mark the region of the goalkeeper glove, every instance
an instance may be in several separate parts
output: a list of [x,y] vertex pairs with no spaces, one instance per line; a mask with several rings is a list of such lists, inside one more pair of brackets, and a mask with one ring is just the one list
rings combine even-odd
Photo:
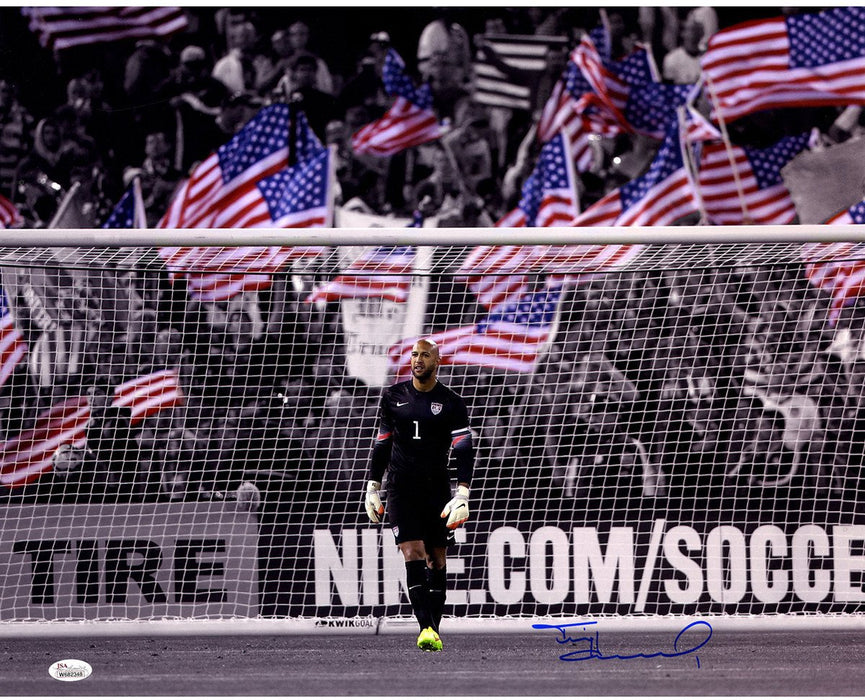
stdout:
[[459,485],[455,496],[445,505],[444,509],[441,513],[441,518],[447,518],[446,527],[450,529],[456,529],[468,519],[469,515],[468,501],[469,491],[467,486]]
[[365,505],[366,511],[370,519],[374,523],[379,523],[384,513],[384,508],[379,495],[379,491],[381,487],[381,482],[370,480],[367,485],[365,500]]

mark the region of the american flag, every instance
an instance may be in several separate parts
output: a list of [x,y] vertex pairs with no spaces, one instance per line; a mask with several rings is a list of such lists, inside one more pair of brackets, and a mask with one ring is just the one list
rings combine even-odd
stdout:
[[348,266],[344,272],[315,291],[307,298],[308,303],[320,300],[333,301],[345,298],[381,298],[400,303],[407,301],[412,281],[411,275],[415,258],[415,248],[411,246],[379,246],[366,251]]
[[570,57],[561,77],[556,83],[541,113],[537,128],[537,138],[543,143],[547,142],[557,133],[564,128],[574,131],[571,124],[581,119],[578,101],[587,93],[591,91],[591,87],[583,76],[579,68]]
[[[87,396],[75,396],[62,401],[38,416],[33,426],[0,445],[0,483],[9,487],[21,486],[38,478],[44,473],[51,470],[53,453],[62,444],[84,445],[86,438],[86,428],[91,416]],[[168,369],[128,381],[115,388],[112,406],[130,406],[132,416],[131,423],[136,424],[148,415],[182,404],[183,400],[176,369]]]
[[670,127],[666,136],[646,173],[608,194],[591,206],[576,219],[574,226],[652,226],[671,225],[683,216],[699,211],[699,202],[684,165],[683,154],[677,119]]
[[[801,256],[805,264],[805,273],[808,280],[815,286],[829,293],[832,298],[829,315],[830,325],[835,325],[844,307],[865,294],[865,244],[848,242],[836,242],[834,243],[810,243],[803,246]],[[865,199],[827,220],[827,225],[838,225],[865,224]]]
[[0,229],[12,227],[22,222],[22,218],[16,207],[7,199],[0,194]]
[[[522,197],[516,209],[502,217],[497,223],[497,227],[530,227],[570,225],[579,212],[574,167],[568,134],[560,132],[543,146],[535,169],[523,185]],[[511,301],[529,290],[529,279],[526,274],[534,254],[532,247],[514,246],[494,247],[495,252],[488,261],[496,274],[482,273],[478,270],[471,272],[467,282],[481,304],[489,308]]]
[[583,76],[591,88],[592,103],[602,110],[612,114],[619,123],[625,124],[623,114],[627,101],[629,88],[626,79],[611,69],[610,63],[601,55],[590,36],[585,35],[578,46],[572,51],[571,59],[579,68]]
[[[808,146],[809,134],[805,133],[795,136],[785,137],[767,148],[752,148],[713,142],[704,143],[701,153],[698,180],[706,214],[712,223],[720,225],[734,225],[750,223],[763,224],[787,224],[792,222],[796,215],[796,209],[781,175],[781,169]],[[730,161],[732,155],[736,171]]]
[[581,281],[596,273],[620,268],[631,262],[644,250],[645,246],[633,244],[620,245],[574,245],[568,246],[534,245],[478,246],[472,250],[460,266],[458,274],[465,277],[466,282],[476,295],[479,303],[487,308],[494,308],[503,303],[513,302],[529,291],[531,283],[530,275],[546,275],[548,287],[554,278],[561,283],[566,279]]
[[128,380],[115,388],[112,405],[122,407],[129,407],[131,411],[131,424],[135,425],[148,416],[175,406],[183,405],[184,398],[180,385],[179,375],[177,368],[169,368]]
[[574,62],[569,60],[561,78],[557,82],[541,113],[537,127],[537,138],[542,143],[548,142],[560,131],[564,132],[571,146],[573,161],[578,172],[585,172],[592,166],[593,154],[589,137],[593,132],[592,123],[585,113],[582,99],[591,89]]
[[211,228],[296,227],[325,226],[329,220],[329,204],[330,180],[328,170],[328,153],[310,128],[304,114],[299,111],[294,113],[296,161],[289,163],[290,137],[292,120],[291,109],[287,104],[273,104],[263,108],[229,141],[195,168],[189,179],[173,199],[168,210],[158,224],[158,228]]
[[10,488],[23,485],[36,479],[44,473],[51,470],[53,454],[59,445],[67,443],[81,445],[85,440],[85,431],[89,417],[89,408],[87,396],[76,396],[65,400],[39,415],[33,426],[0,445],[0,483]]
[[[230,227],[249,228],[263,226],[289,228],[318,227],[330,224],[332,205],[332,180],[330,170],[330,151],[322,146],[310,128],[302,112],[296,113],[295,165],[288,167],[290,108],[282,103],[264,108],[234,137],[196,169],[158,225],[162,228]],[[271,275],[293,259],[319,255],[323,247],[248,247],[164,247],[158,251],[171,273],[187,275],[190,291],[197,298],[207,301],[225,300],[240,292],[267,288],[271,282]]]
[[186,29],[189,21],[180,7],[98,7],[71,6],[67,7],[22,7],[22,14],[29,17],[29,29],[39,35],[40,43],[55,50],[62,50],[77,46],[131,39],[166,37]]
[[14,320],[10,311],[5,291],[0,288],[0,386],[4,385],[17,366],[27,353],[28,347],[20,332],[14,324]]
[[660,82],[661,78],[649,47],[641,43],[637,43],[631,53],[620,60],[616,61],[604,59],[605,64],[609,70],[628,85],[632,87],[637,87]]
[[579,212],[574,165],[572,157],[572,147],[566,134],[561,132],[542,147],[536,167],[523,185],[521,198],[516,209],[503,217],[496,225],[502,227],[540,227],[569,225]]
[[686,104],[694,89],[692,85],[674,85],[661,83],[650,51],[641,45],[624,59],[617,62],[605,60],[589,37],[584,37],[580,45],[574,50],[573,59],[591,86],[592,92],[584,96],[585,105],[594,107],[596,113],[588,112],[595,124],[595,132],[609,136],[634,131],[659,139],[663,138],[670,123],[675,120],[677,108]]
[[[529,374],[534,371],[538,358],[550,340],[561,294],[559,290],[542,290],[524,296],[516,302],[499,307],[476,324],[448,330],[428,336],[439,345],[443,365],[476,365]],[[418,338],[410,338],[394,345],[389,351],[389,361],[400,381],[412,376],[408,360],[411,349]]]
[[397,52],[390,48],[385,58],[382,75],[386,93],[396,97],[391,107],[381,118],[361,128],[352,136],[352,147],[355,153],[383,156],[393,155],[401,151],[439,138],[445,133],[445,127],[440,124],[432,108],[432,93],[428,83],[417,88],[405,71],[405,64]]
[[146,216],[140,186],[140,182],[136,176],[103,224],[101,228],[112,229],[122,229],[147,228]]
[[658,82],[653,82],[630,88],[625,108],[624,117],[626,122],[631,128],[639,133],[658,138],[663,138],[670,123],[675,121],[677,108],[685,105],[694,89],[693,85],[675,85]]
[[[489,61],[484,55],[474,61],[475,88],[471,99],[480,104],[523,110],[531,110],[531,88],[524,84],[516,83],[508,74],[503,72]],[[559,37],[536,35],[484,35],[485,41],[505,64],[516,69],[535,74],[539,79],[545,69],[546,61],[546,53],[551,46],[565,46],[566,39]]]
[[720,129],[713,124],[701,113],[690,104],[685,106],[685,135],[689,145],[701,144],[707,141],[720,141],[724,139]]
[[250,292],[269,288],[272,282],[272,275],[293,260],[317,256],[325,249],[317,247],[285,247],[277,246],[261,247],[240,246],[236,247],[164,247],[159,249],[159,254],[173,275],[186,275],[189,293],[192,297],[207,302],[225,301],[242,292]]
[[712,36],[701,60],[702,70],[715,94],[712,117],[717,120],[719,113],[728,123],[757,111],[796,106],[864,104],[865,100],[865,7],[843,7],[812,14],[806,14],[742,23],[723,30]]

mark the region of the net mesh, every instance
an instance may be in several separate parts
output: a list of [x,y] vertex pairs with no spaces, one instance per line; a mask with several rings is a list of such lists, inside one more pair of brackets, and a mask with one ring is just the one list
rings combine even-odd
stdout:
[[0,620],[48,620],[263,617],[328,619],[410,615],[402,561],[389,529],[368,523],[362,502],[382,387],[406,378],[408,353],[416,337],[432,336],[442,348],[441,380],[461,394],[468,404],[476,451],[470,519],[450,553],[447,615],[462,617],[633,614],[861,613],[865,594],[865,522],[862,489],[865,306],[857,302],[864,257],[858,245],[757,245],[392,247],[185,249],[2,248],[3,323],[0,404],[2,509],[0,513]]

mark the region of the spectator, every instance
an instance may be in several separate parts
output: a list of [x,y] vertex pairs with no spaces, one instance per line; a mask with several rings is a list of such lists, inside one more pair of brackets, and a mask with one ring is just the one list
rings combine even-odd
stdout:
[[340,93],[340,110],[346,111],[354,107],[361,106],[365,108],[368,122],[378,118],[389,108],[391,100],[384,90],[382,78],[385,58],[391,46],[390,36],[387,32],[379,31],[370,35],[369,43],[366,50],[359,61],[356,75],[347,81]]
[[676,8],[643,6],[638,9],[638,22],[640,29],[641,41],[646,45],[651,47],[657,65],[662,64],[665,55],[679,46],[680,22]]
[[132,485],[135,479],[137,464],[130,424],[131,412],[129,408],[112,405],[114,385],[108,377],[102,376],[97,378],[87,391],[90,415],[86,431],[86,456],[83,471],[90,493],[81,494],[99,500],[129,500],[132,495]]
[[[189,428],[174,426],[168,433],[161,449],[157,448],[153,465],[160,477],[160,496],[171,501],[196,500],[199,496],[198,486],[201,478],[204,454],[196,450],[197,434]],[[224,440],[227,445],[231,440],[231,434],[226,430]]]
[[259,110],[260,106],[251,96],[245,93],[237,93],[225,99],[221,106],[220,112],[215,121],[220,133],[222,143],[226,142],[246,125]]
[[122,133],[125,127],[119,111],[115,111],[105,99],[102,72],[96,68],[91,68],[80,76],[69,81],[67,88],[67,103],[74,111],[76,116],[75,125],[77,133],[97,152],[104,163],[113,163],[117,155],[115,145],[118,139],[118,132]]
[[387,162],[379,158],[355,154],[351,146],[351,136],[344,121],[333,120],[326,126],[326,143],[336,147],[336,174],[342,193],[342,201],[347,202],[358,196],[375,211],[381,211],[386,203],[385,190],[385,178],[387,171]]
[[193,167],[226,141],[225,133],[217,123],[223,105],[229,96],[228,90],[223,83],[211,76],[204,48],[190,44],[181,51],[179,64],[168,81],[161,86],[160,93],[168,102],[175,113],[167,116],[165,126],[173,125],[178,135],[173,165],[183,173],[189,172]]
[[316,88],[315,81],[317,61],[313,55],[308,53],[297,53],[294,58],[289,73],[278,85],[275,92],[280,100],[294,104],[305,113],[310,126],[320,140],[324,141],[326,133],[326,125],[337,116],[336,103],[335,99],[329,94]]
[[122,194],[119,190],[118,183],[113,181],[101,162],[93,159],[89,153],[80,152],[74,154],[70,161],[69,181],[71,186],[78,185],[79,198],[81,213],[87,220],[92,221],[94,227],[100,227],[112,212],[116,202]]
[[469,117],[467,122],[445,136],[442,141],[452,152],[461,176],[462,181],[469,192],[476,193],[478,183],[483,180],[492,178],[495,174],[493,168],[497,158],[493,151],[493,137],[490,131],[488,118],[481,112],[475,116]]
[[28,153],[31,146],[35,120],[28,110],[18,100],[17,86],[7,78],[0,77],[0,194],[9,199],[14,198],[14,183],[16,170],[21,161]]
[[703,29],[703,35],[700,44],[700,48],[701,52],[706,52],[708,41],[719,29],[719,22],[717,12],[713,7],[705,6],[692,9],[688,14],[686,20],[694,20],[700,23]]
[[124,174],[124,186],[128,186],[134,178],[139,177],[148,227],[154,227],[166,211],[176,188],[181,180],[181,174],[173,165],[171,155],[172,146],[166,134],[162,130],[146,134],[144,149],[145,160],[139,168],[127,168]]
[[260,76],[256,88],[260,95],[266,96],[272,92],[283,77],[290,69],[291,63],[294,53],[287,29],[278,29],[271,36],[270,42],[273,58],[267,68]]
[[[278,33],[278,45],[274,43],[274,49],[279,59],[276,64],[282,66],[282,74],[276,80],[275,94],[280,96],[289,95],[299,87],[293,76],[294,59],[302,55],[310,55],[314,58],[311,86],[320,92],[333,96],[335,92],[334,82],[330,71],[323,59],[309,51],[308,44],[310,33],[309,28],[303,21],[294,22],[285,33]],[[273,81],[275,77],[272,73],[266,77],[269,82]],[[259,87],[265,90],[264,79]]]
[[72,142],[63,138],[63,133],[57,120],[50,118],[44,118],[38,123],[35,132],[33,149],[32,153],[21,161],[15,175],[16,189],[21,185],[27,183],[46,183],[58,192],[67,190],[70,183],[69,178],[68,161],[64,161],[63,156],[67,154],[73,146]]
[[227,38],[228,48],[226,54],[219,59],[214,66],[212,73],[213,77],[221,81],[226,87],[229,94],[242,93],[254,94],[261,78],[267,70],[268,62],[267,58],[256,50],[257,32],[254,25],[249,21],[227,26]]
[[[170,50],[161,42],[149,38],[137,42],[133,51],[125,62],[123,88],[131,114],[131,119],[135,132],[134,136],[143,135],[145,129],[150,128],[153,119],[158,117],[163,108],[161,104],[154,102],[153,97],[170,76],[172,64],[172,56]],[[118,156],[123,164],[131,155],[131,150],[124,150]]]
[[418,40],[417,55],[418,69],[423,80],[431,82],[446,78],[456,86],[462,86],[471,78],[471,46],[467,32],[455,19],[453,8],[439,8],[437,18],[424,27]]
[[703,52],[701,42],[705,33],[703,25],[697,20],[690,17],[684,24],[682,31],[682,45],[672,50],[663,59],[663,79],[676,84],[695,84],[699,81],[701,73],[700,58]]
[[324,412],[321,420],[313,429],[308,431],[303,444],[303,452],[306,471],[319,477],[330,491],[334,502],[338,504],[345,502],[345,494],[355,493],[365,483],[366,469],[361,453],[364,439],[375,427],[375,408],[361,402],[352,391],[343,387],[335,387],[329,391],[324,401]]

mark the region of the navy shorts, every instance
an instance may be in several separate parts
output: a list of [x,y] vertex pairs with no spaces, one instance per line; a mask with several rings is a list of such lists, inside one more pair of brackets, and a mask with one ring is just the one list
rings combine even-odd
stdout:
[[450,485],[446,482],[438,484],[426,482],[422,484],[412,483],[388,483],[387,487],[386,508],[388,520],[397,544],[415,540],[422,540],[428,550],[433,547],[446,547],[454,542],[453,532],[445,526],[446,519],[440,517],[441,512],[451,498]]

